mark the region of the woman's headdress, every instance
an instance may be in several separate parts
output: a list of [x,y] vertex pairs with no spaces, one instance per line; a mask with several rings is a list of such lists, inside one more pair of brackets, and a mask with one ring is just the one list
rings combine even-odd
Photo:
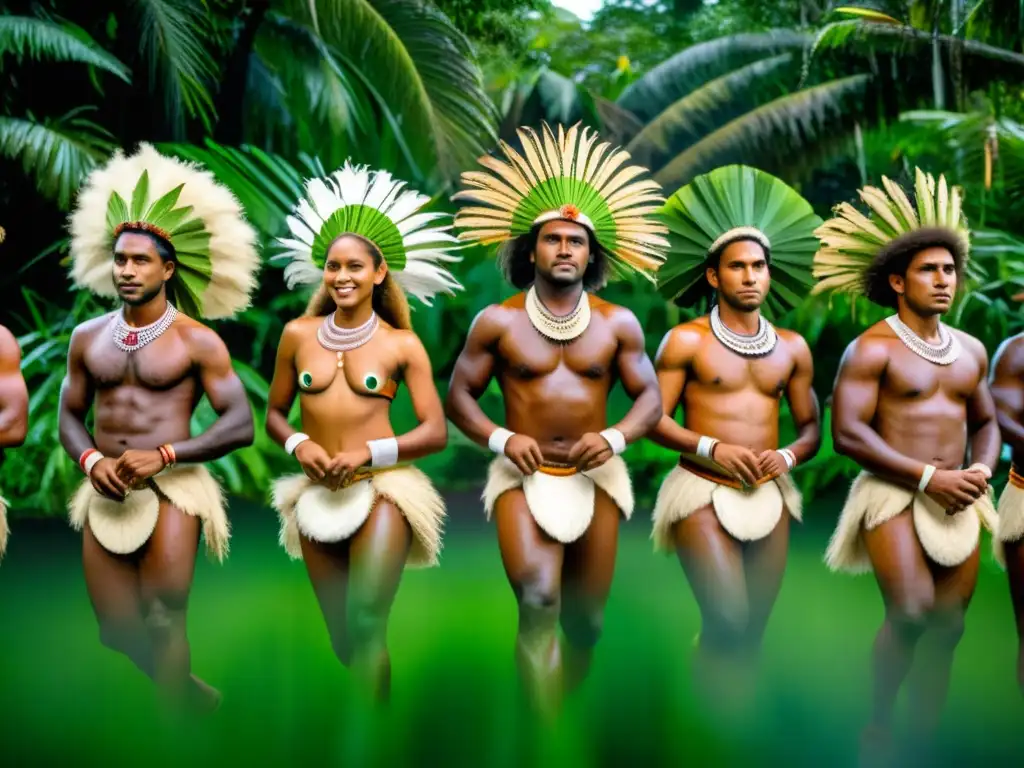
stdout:
[[160,154],[150,144],[142,144],[134,155],[126,156],[120,149],[107,164],[90,173],[83,186],[70,219],[72,278],[76,285],[104,297],[116,298],[117,292],[112,273],[113,246],[124,230],[147,232],[168,243],[174,251],[175,273],[166,286],[169,301],[180,311],[195,318],[214,319],[232,317],[249,306],[260,264],[256,232],[245,219],[242,208],[229,189],[216,181],[212,173],[193,164]]

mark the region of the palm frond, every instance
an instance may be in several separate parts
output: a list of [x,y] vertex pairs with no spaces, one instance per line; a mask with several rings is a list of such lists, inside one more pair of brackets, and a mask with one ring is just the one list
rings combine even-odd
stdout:
[[843,146],[856,118],[855,105],[860,105],[869,80],[867,75],[856,75],[832,81],[779,98],[736,119],[692,145],[655,174],[655,179],[667,189],[674,189],[688,182],[699,174],[732,162],[749,162],[751,158],[757,158],[759,168],[792,180],[798,168],[809,166]]
[[204,42],[207,38],[208,23],[201,4],[183,0],[131,0],[138,25],[140,49],[147,59],[151,88],[163,95],[165,114],[176,136],[183,136],[185,115],[201,120],[207,132],[211,132],[216,115],[210,88],[218,76],[218,67]]
[[381,105],[401,117],[401,133],[421,167],[417,170],[422,176],[433,170],[439,177],[438,182],[454,179],[458,171],[492,146],[496,138],[496,112],[486,94],[468,39],[434,6],[415,0],[321,0],[315,4],[305,0],[283,0],[281,7],[293,20],[311,26],[350,70],[358,70],[378,95]]
[[46,20],[33,17],[15,16],[0,16],[0,58],[11,53],[19,60],[73,62],[94,66],[112,74],[126,82],[130,82],[130,71],[123,63],[106,51],[82,30],[78,29],[73,31],[68,27]]
[[670,158],[751,109],[780,94],[779,87],[773,87],[773,77],[793,60],[789,53],[754,62],[713,80],[698,88],[662,112],[644,127],[626,148],[637,161],[649,167],[659,167]]
[[809,35],[789,30],[772,30],[768,32],[732,35],[691,46],[663,62],[624,90],[617,103],[646,123],[664,110],[707,82],[722,76],[735,69],[762,58],[800,49],[810,44],[813,38]]
[[12,160],[20,160],[25,173],[34,178],[38,192],[55,201],[62,210],[67,210],[76,192],[89,172],[110,155],[114,148],[113,138],[103,128],[78,116],[85,110],[78,109],[59,118],[40,122],[22,118],[0,117],[0,154]]

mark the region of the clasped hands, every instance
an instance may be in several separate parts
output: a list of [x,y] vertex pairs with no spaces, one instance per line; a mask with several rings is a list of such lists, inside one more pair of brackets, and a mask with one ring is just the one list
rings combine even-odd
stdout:
[[945,470],[937,469],[931,477],[925,489],[925,494],[934,500],[950,515],[955,514],[971,506],[986,493],[991,472],[986,465],[976,464],[966,469]]
[[359,468],[371,464],[372,457],[369,447],[365,445],[359,449],[340,452],[331,457],[320,445],[311,440],[305,440],[295,448],[294,454],[307,477],[315,482],[324,484],[330,491],[335,491],[342,487]]
[[777,449],[770,449],[757,453],[742,446],[719,442],[714,445],[711,456],[715,462],[735,475],[747,486],[755,487],[762,478],[768,479],[780,476],[789,472],[790,468],[782,454]]
[[159,450],[148,450],[128,449],[117,458],[105,457],[96,463],[90,474],[90,480],[95,490],[107,497],[117,501],[123,501],[130,491],[140,487],[150,478],[165,468],[166,464],[163,456]]
[[[607,462],[614,454],[613,448],[605,438],[597,433],[589,432],[582,435],[569,452],[567,462],[581,472],[593,470]],[[544,461],[543,455],[536,439],[516,432],[505,444],[505,454],[524,475],[530,475],[537,471]]]

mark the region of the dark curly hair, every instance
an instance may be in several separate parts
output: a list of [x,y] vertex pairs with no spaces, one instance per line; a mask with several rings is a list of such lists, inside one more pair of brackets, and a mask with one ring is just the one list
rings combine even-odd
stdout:
[[[535,266],[529,258],[535,250],[542,223],[533,226],[529,232],[504,243],[498,251],[497,264],[507,281],[520,290],[524,290],[535,281]],[[584,227],[588,234],[588,240],[593,261],[587,265],[583,278],[584,290],[591,292],[599,290],[607,284],[610,268],[608,253],[589,229]]]
[[961,290],[963,270],[968,254],[965,242],[949,229],[932,227],[919,229],[894,239],[881,250],[870,267],[865,272],[863,280],[864,292],[868,299],[877,305],[893,308],[897,307],[897,295],[889,283],[889,277],[894,274],[904,276],[911,261],[915,255],[923,250],[935,247],[947,249],[953,256],[958,285],[957,290]]

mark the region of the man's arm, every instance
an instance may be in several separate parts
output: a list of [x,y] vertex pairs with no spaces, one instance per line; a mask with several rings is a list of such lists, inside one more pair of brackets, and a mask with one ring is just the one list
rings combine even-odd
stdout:
[[21,361],[20,349],[16,339],[6,328],[0,325],[0,449],[23,445],[27,433],[28,417],[28,394],[26,385],[20,369]]
[[637,441],[656,427],[663,414],[662,397],[654,367],[646,352],[644,332],[636,316],[628,310],[620,309],[616,311],[616,331],[619,344],[616,356],[616,366],[623,388],[634,402],[622,420],[613,427],[625,437],[627,444]]
[[466,436],[483,447],[487,447],[490,436],[499,426],[490,420],[479,405],[478,400],[485,391],[493,375],[495,364],[494,348],[501,336],[502,326],[497,316],[500,309],[496,307],[488,307],[481,311],[474,320],[470,328],[464,348],[455,364],[445,402],[445,414]]
[[820,408],[813,386],[813,362],[810,349],[803,337],[797,335],[789,342],[794,346],[795,368],[786,388],[786,397],[798,435],[796,440],[786,448],[793,453],[798,464],[804,463],[814,457],[820,448],[821,437],[820,428]]
[[186,330],[186,341],[192,351],[202,388],[218,418],[203,434],[173,445],[175,460],[182,463],[200,463],[215,460],[235,450],[252,444],[254,436],[254,425],[252,411],[242,382],[232,367],[230,355],[222,339],[208,328],[199,327]]
[[992,362],[992,372],[990,389],[996,411],[997,422],[1002,437],[1010,446],[1015,457],[1024,457],[1024,376],[1024,336],[1004,341],[996,352]]
[[660,345],[654,363],[661,396],[662,410],[659,421],[647,437],[655,443],[669,449],[683,453],[696,454],[701,435],[682,426],[675,420],[674,416],[686,385],[687,371],[700,342],[699,333],[682,325],[667,332]]
[[989,468],[990,477],[998,462],[1002,441],[993,397],[987,381],[988,375],[988,363],[987,354],[980,342],[971,338],[971,347],[981,367],[981,374],[979,383],[967,402],[967,411],[970,459],[971,464],[982,464]]

